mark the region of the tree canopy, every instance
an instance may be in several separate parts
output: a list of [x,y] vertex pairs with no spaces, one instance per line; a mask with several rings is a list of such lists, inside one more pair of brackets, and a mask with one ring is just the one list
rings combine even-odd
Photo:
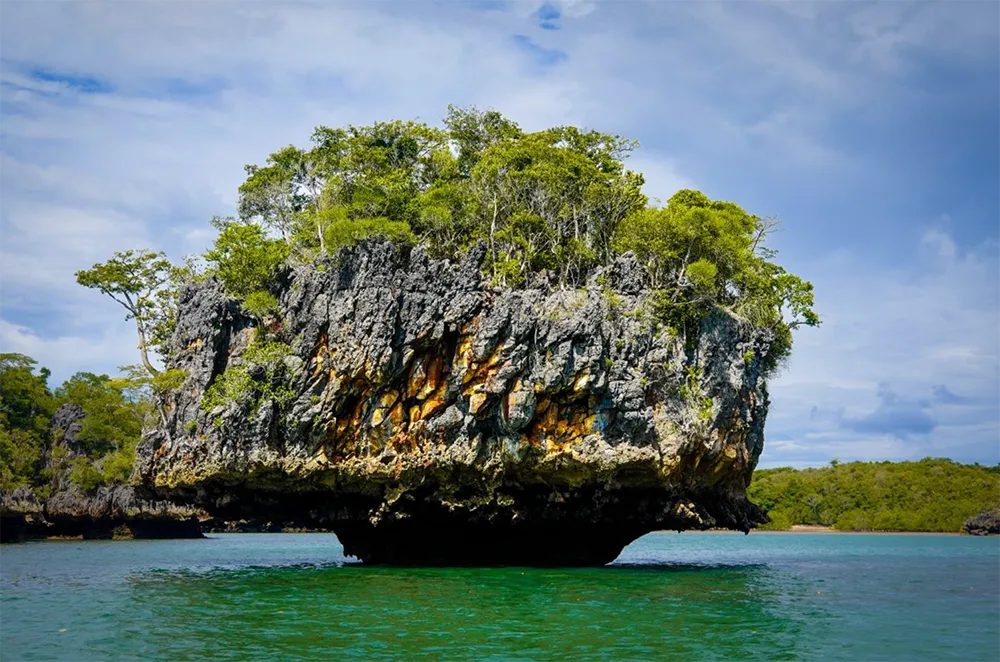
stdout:
[[[475,245],[485,245],[484,275],[497,287],[521,288],[537,273],[564,288],[580,287],[602,267],[631,251],[644,267],[657,318],[687,340],[696,338],[703,316],[720,306],[774,334],[762,367],[770,375],[790,353],[794,328],[820,324],[813,307],[813,286],[777,265],[765,241],[777,222],[754,215],[733,202],[714,201],[696,190],[677,191],[664,206],[652,206],[642,190],[643,176],[626,168],[626,160],[639,143],[618,135],[565,125],[528,133],[496,111],[450,106],[440,128],[416,121],[393,120],[364,126],[316,127],[308,147],[284,146],[267,157],[262,165],[245,165],[246,179],[239,187],[238,218],[216,218],[211,221],[219,232],[205,259],[208,274],[218,277],[228,295],[240,301],[246,313],[264,323],[279,311],[274,289],[282,266],[293,260],[307,264],[373,236],[402,244],[419,244],[436,256],[456,258]],[[78,282],[111,296],[137,324],[141,362],[152,376],[158,372],[146,354],[149,347],[167,357],[181,282],[202,276],[190,267],[173,267],[161,253],[140,250],[116,253],[109,261],[77,273]]]
[[[43,367],[36,372],[34,359],[20,354],[0,354],[0,489],[8,491],[24,485],[45,494],[55,471],[68,470],[70,480],[89,490],[102,484],[120,483],[127,480],[132,470],[135,449],[143,427],[153,412],[151,388],[170,379],[175,371],[165,371],[152,380],[140,366],[129,367],[125,376],[115,378],[83,372],[75,374],[52,392],[47,383],[49,371]],[[75,404],[83,410],[84,415],[70,449],[65,444],[65,430],[52,430],[53,413],[63,404]]]
[[[499,287],[519,287],[533,274],[543,272],[565,287],[579,287],[598,269],[626,251],[634,252],[646,269],[648,286],[657,293],[660,317],[683,334],[696,329],[702,315],[718,305],[774,332],[775,340],[765,368],[772,371],[791,350],[791,331],[800,325],[818,325],[811,284],[777,266],[765,239],[776,223],[749,213],[735,203],[712,200],[698,191],[680,190],[662,207],[651,206],[641,189],[644,179],[626,167],[626,158],[639,144],[620,136],[565,125],[529,133],[495,111],[450,106],[441,129],[413,121],[377,122],[369,126],[317,127],[307,148],[285,146],[267,157],[263,165],[246,165],[247,178],[239,189],[239,221],[228,220],[207,259],[230,293],[260,308],[268,270],[287,257],[305,261],[373,236],[425,246],[433,255],[456,257],[480,241],[488,248],[483,272]],[[233,248],[239,244],[246,258]]]
[[772,521],[770,528],[787,528],[799,524],[830,526],[841,530],[936,531],[960,532],[965,521],[981,512],[1000,506],[1000,466],[991,467],[961,464],[945,459],[927,458],[917,462],[863,462],[841,463],[834,460],[829,467],[799,470],[788,468],[757,470],[748,489],[748,497],[767,511]]
[[20,354],[4,353],[0,355],[0,489],[10,490],[22,485],[28,485],[40,475],[43,462],[43,453],[48,442],[50,417],[58,406],[47,384],[49,372],[44,368],[35,374],[36,360]]

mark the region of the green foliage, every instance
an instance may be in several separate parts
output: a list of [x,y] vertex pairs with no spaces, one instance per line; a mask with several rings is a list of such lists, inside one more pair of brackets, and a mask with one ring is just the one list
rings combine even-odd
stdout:
[[750,499],[765,509],[773,521],[767,528],[787,528],[797,524],[831,526],[841,530],[943,531],[960,532],[963,522],[979,513],[1000,505],[1000,475],[995,467],[959,464],[950,460],[928,458],[917,462],[833,463],[828,467],[799,470],[784,468],[756,471],[748,491]]
[[85,287],[99,290],[124,307],[127,311],[126,319],[135,319],[139,338],[139,348],[143,364],[150,374],[157,374],[157,369],[153,367],[148,357],[148,348],[153,347],[165,354],[166,330],[171,328],[170,295],[163,295],[164,285],[170,281],[174,268],[163,253],[155,253],[145,249],[117,252],[107,261],[76,273],[77,282]]
[[447,115],[444,121],[449,137],[458,145],[458,154],[456,166],[459,173],[466,176],[470,175],[472,170],[481,159],[482,154],[492,145],[516,139],[522,135],[520,128],[514,123],[495,111],[481,111],[472,106],[465,108],[449,105]]
[[416,244],[416,238],[407,223],[391,221],[385,217],[380,218],[351,220],[347,218],[328,224],[325,234],[327,248],[334,251],[343,246],[352,246],[367,238],[374,237],[384,238],[397,243],[408,244]]
[[703,393],[700,385],[700,381],[702,373],[700,369],[692,366],[685,366],[684,373],[684,380],[678,390],[680,397],[686,400],[703,399]]
[[99,485],[127,482],[134,464],[135,450],[144,426],[153,414],[152,393],[175,388],[182,383],[186,373],[176,369],[161,372],[152,378],[137,366],[125,366],[122,376],[114,378],[82,372],[74,375],[56,390],[55,394],[59,401],[79,405],[85,414],[81,422],[81,428],[74,441],[74,449],[81,455],[73,460],[69,479],[88,491]]
[[[295,390],[283,380],[285,373],[284,359],[291,354],[291,347],[284,343],[276,342],[257,341],[250,346],[239,360],[231,364],[227,368],[209,387],[201,401],[200,406],[207,414],[219,407],[224,407],[234,403],[249,403],[254,413],[262,402],[272,401],[281,407],[295,397]],[[221,419],[216,418],[216,425],[221,424]],[[252,370],[256,367],[262,367],[262,371]]]
[[280,232],[300,255],[333,251],[367,236],[380,235],[396,241],[422,241],[433,254],[454,256],[480,240],[488,243],[487,274],[499,285],[519,285],[532,271],[555,269],[566,283],[581,283],[593,267],[611,257],[611,240],[616,222],[645,205],[641,177],[624,169],[622,160],[637,144],[620,137],[565,126],[527,134],[497,112],[450,107],[442,130],[421,123],[397,121],[342,128],[318,127],[308,151],[289,146],[271,155],[264,166],[247,166],[248,177],[240,189],[240,213],[242,219]]
[[79,457],[72,460],[69,476],[70,481],[84,490],[91,491],[104,484],[105,482],[103,473],[97,469],[91,461],[84,457]]
[[95,459],[122,448],[133,447],[141,435],[143,425],[149,413],[148,402],[143,400],[135,401],[128,399],[126,392],[128,384],[110,379],[107,375],[95,375],[91,373],[81,372],[74,375],[56,390],[55,394],[58,400],[79,405],[86,415],[81,423],[81,429],[75,440],[79,447],[87,456]]
[[43,368],[36,375],[35,370],[36,361],[24,355],[12,353],[1,353],[0,358],[0,489],[7,491],[22,486],[39,485],[44,451],[49,442],[49,420],[57,405],[47,385],[49,371]]
[[734,203],[713,201],[697,191],[683,190],[675,194],[664,208],[648,208],[626,217],[616,230],[615,246],[618,251],[632,251],[646,267],[649,285],[660,292],[656,302],[657,315],[689,337],[696,334],[706,313],[715,305],[727,307],[755,324],[772,330],[774,339],[764,361],[765,374],[773,373],[791,352],[791,330],[801,325],[816,326],[821,322],[813,310],[812,285],[791,274],[769,261],[775,254],[762,243],[776,223],[750,214]]
[[[30,487],[40,496],[46,495],[53,471],[68,471],[69,479],[85,489],[92,489],[100,485],[127,481],[132,471],[135,450],[143,425],[151,414],[150,392],[175,387],[184,380],[184,370],[163,371],[152,377],[142,366],[126,366],[122,376],[115,378],[87,373],[77,373],[51,394],[46,383],[49,372],[43,368],[34,375],[35,360],[16,354],[0,354],[0,489],[11,490],[21,485]],[[80,406],[84,413],[80,430],[73,440],[72,454],[65,444],[63,429],[50,434],[50,420],[57,407],[68,403]],[[43,468],[47,459],[53,468]]]
[[40,368],[38,375],[34,372],[37,361],[24,355],[13,353],[0,353],[0,421],[6,428],[24,430],[41,436],[48,432],[48,421],[57,406],[46,384],[50,373],[46,368]]
[[714,400],[711,396],[702,398],[698,413],[699,420],[706,422],[710,422],[712,418],[714,404]]
[[45,441],[23,430],[10,429],[3,425],[0,429],[0,490],[9,491],[21,486],[31,486],[38,482],[37,478],[42,466],[42,457]]
[[174,391],[180,388],[188,376],[188,372],[181,369],[171,369],[161,373],[151,380],[151,387],[153,392],[157,394],[163,394]]
[[228,295],[241,300],[255,293],[268,290],[274,279],[277,271],[289,256],[289,247],[285,242],[268,237],[262,227],[254,223],[240,223],[231,219],[217,218],[212,222],[220,231],[211,250],[204,255],[209,266],[208,271],[218,277]]
[[118,484],[127,483],[132,473],[135,459],[135,443],[120,448],[104,457],[101,464],[104,484]]
[[269,292],[265,291],[257,291],[249,294],[242,302],[242,307],[244,311],[259,320],[263,320],[277,314],[279,310],[279,303],[276,297]]

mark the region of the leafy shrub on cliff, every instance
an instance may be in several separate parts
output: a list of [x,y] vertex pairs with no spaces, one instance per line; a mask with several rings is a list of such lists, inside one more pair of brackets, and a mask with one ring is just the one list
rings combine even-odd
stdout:
[[350,220],[331,225],[326,234],[328,246],[337,247],[355,245],[364,239],[372,237],[384,238],[397,243],[411,244],[416,242],[416,238],[407,223],[391,221],[385,218]]
[[669,199],[666,207],[646,209],[626,217],[616,230],[615,247],[621,252],[632,251],[646,267],[648,284],[658,292],[657,305],[659,315],[674,328],[690,334],[696,332],[710,305],[723,305],[759,326],[772,329],[775,337],[764,368],[770,373],[791,350],[791,330],[802,325],[816,326],[820,320],[812,309],[813,302],[812,285],[767,261],[774,254],[763,248],[763,242],[774,223],[750,214],[734,203],[713,201],[697,191],[682,190]]
[[965,521],[978,513],[1000,504],[1000,468],[961,464],[945,459],[926,459],[916,462],[839,463],[829,467],[799,470],[783,468],[756,471],[748,491],[750,499],[765,509],[773,521],[768,528],[786,528],[798,524],[831,526],[840,530],[960,531]]
[[209,272],[218,276],[227,294],[241,300],[255,293],[268,290],[277,272],[289,255],[289,247],[285,242],[268,237],[262,227],[253,223],[241,223],[228,218],[215,218],[212,224],[220,231],[211,250],[205,254]]
[[[272,341],[255,341],[238,360],[229,365],[223,373],[219,375],[207,390],[200,403],[202,410],[209,414],[220,407],[235,403],[250,402],[254,414],[262,402],[270,400],[280,405],[285,403],[295,396],[295,391],[281,380],[284,375],[284,359],[291,354],[291,347],[284,343]],[[221,419],[216,419],[216,424],[221,424]]]

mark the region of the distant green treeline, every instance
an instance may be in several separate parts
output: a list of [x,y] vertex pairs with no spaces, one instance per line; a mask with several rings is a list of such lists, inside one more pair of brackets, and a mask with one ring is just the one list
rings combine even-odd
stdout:
[[[147,378],[138,367],[126,366],[122,375],[115,378],[80,371],[52,391],[48,383],[50,371],[43,367],[36,371],[37,362],[29,356],[13,353],[0,353],[0,492],[10,492],[20,487],[27,487],[43,498],[48,496],[55,476],[65,471],[70,482],[89,491],[99,486],[126,483],[132,471],[135,451],[143,426],[156,415]],[[77,405],[84,414],[70,444],[65,443],[67,430],[54,429],[53,418],[58,408],[65,404]]]
[[922,531],[953,532],[960,531],[964,522],[975,515],[1000,505],[1000,466],[965,465],[946,459],[927,458],[916,462],[856,462],[840,464],[835,459],[829,467],[807,469],[777,468],[756,471],[748,491],[749,498],[768,512],[771,523],[762,528],[786,529],[794,525],[820,525],[848,531]]

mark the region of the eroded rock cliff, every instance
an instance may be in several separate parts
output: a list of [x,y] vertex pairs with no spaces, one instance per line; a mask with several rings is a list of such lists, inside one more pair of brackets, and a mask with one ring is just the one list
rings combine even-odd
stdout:
[[[685,343],[655,319],[639,266],[628,254],[595,276],[584,289],[564,290],[540,280],[518,290],[495,290],[480,275],[482,251],[474,250],[460,263],[431,259],[423,250],[367,242],[317,266],[288,268],[279,287],[280,314],[258,326],[212,280],[191,286],[182,294],[171,367],[187,371],[184,386],[166,398],[167,422],[139,443],[136,476],[142,494],[202,506],[218,518],[291,520],[334,529],[348,553],[369,562],[424,563],[599,564],[613,560],[628,542],[655,529],[750,528],[764,517],[744,494],[762,447],[767,395],[761,371],[770,336],[719,309],[703,321],[700,336]],[[241,369],[246,377],[242,393],[206,412],[202,397],[224,371]],[[265,342],[286,342],[291,351],[267,363],[245,364],[248,347]]]

